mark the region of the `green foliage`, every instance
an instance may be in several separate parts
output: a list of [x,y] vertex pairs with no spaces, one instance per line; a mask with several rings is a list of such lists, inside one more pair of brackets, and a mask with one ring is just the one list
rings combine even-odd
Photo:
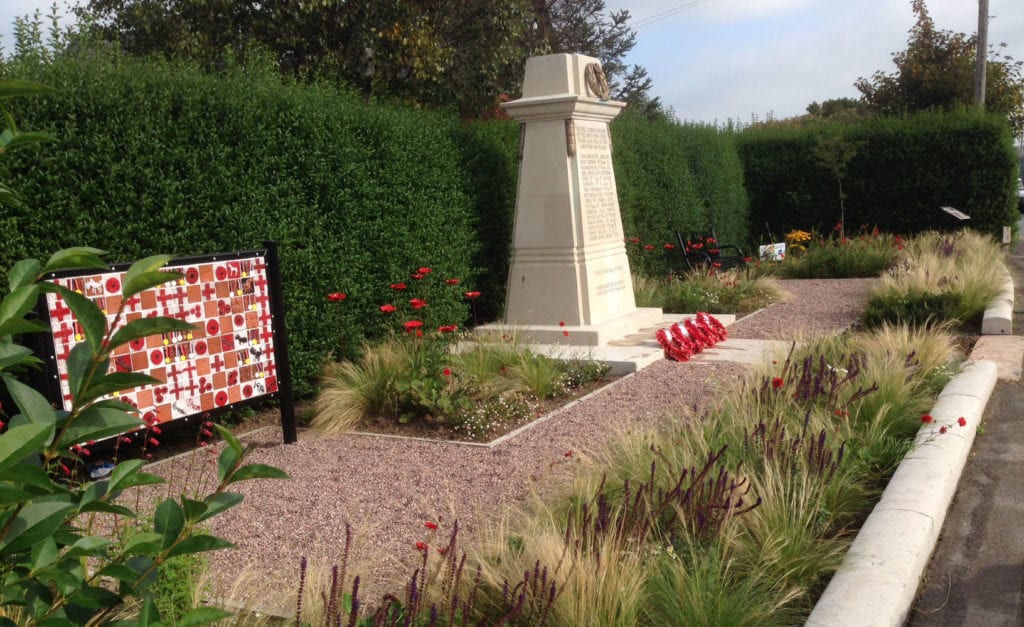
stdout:
[[[121,325],[123,305],[112,326],[94,303],[58,285],[37,282],[43,274],[70,267],[106,268],[97,250],[85,247],[58,251],[45,264],[30,258],[16,263],[9,273],[10,291],[0,305],[0,369],[5,387],[18,410],[0,437],[0,492],[6,495],[0,506],[0,569],[6,574],[0,593],[0,608],[21,608],[23,622],[67,625],[102,621],[129,600],[141,601],[136,624],[157,624],[161,614],[154,601],[161,566],[172,559],[232,546],[228,542],[200,531],[197,526],[243,500],[240,494],[226,490],[230,484],[246,479],[286,477],[280,470],[259,464],[243,465],[247,452],[229,431],[218,428],[228,444],[218,460],[218,484],[212,493],[198,498],[165,499],[157,507],[152,524],[121,545],[81,529],[80,516],[103,512],[135,518],[135,512],[116,499],[127,488],[162,482],[160,478],[141,471],[141,460],[122,461],[104,481],[85,481],[72,474],[80,444],[142,426],[141,420],[130,412],[131,408],[107,395],[157,381],[146,376],[107,372],[111,353],[134,338],[189,328],[186,323],[170,318],[152,318],[144,324]],[[12,334],[40,330],[39,322],[25,318],[43,291],[59,291],[83,327],[87,341],[74,347],[67,363],[73,403],[70,411],[55,410],[42,395],[10,374],[36,361],[30,351],[13,342]],[[121,297],[173,280],[178,275],[157,270],[166,258],[152,257],[133,264],[126,276]],[[184,612],[180,624],[206,624],[228,614],[211,607]],[[106,581],[117,582],[115,590],[102,583]]]
[[853,278],[877,276],[895,264],[903,239],[885,234],[863,232],[849,239],[835,238],[812,240],[803,247],[807,250],[795,250],[791,245],[786,258],[778,267],[778,276],[797,279],[820,278]]
[[[19,106],[19,116],[61,138],[60,146],[39,159],[11,163],[12,183],[32,200],[5,218],[9,233],[21,234],[0,253],[0,268],[9,268],[15,259],[76,242],[106,247],[116,259],[139,259],[161,250],[183,255],[256,248],[267,238],[280,241],[285,304],[296,393],[308,394],[322,366],[322,356],[339,349],[350,357],[365,337],[379,336],[387,329],[376,308],[386,299],[387,284],[409,279],[410,270],[423,266],[442,267],[469,284],[474,282],[480,245],[472,228],[476,220],[460,167],[461,154],[452,136],[459,130],[454,117],[368,105],[352,94],[328,87],[289,85],[272,72],[229,71],[217,78],[190,66],[93,54],[42,65],[6,65],[6,71],[34,77],[59,89],[59,93]],[[452,322],[464,323],[470,309],[463,303],[450,312]],[[339,291],[349,294],[342,306],[327,301],[325,295]]]
[[840,213],[834,172],[820,166],[814,157],[814,148],[823,137],[838,136],[861,146],[848,163],[842,182],[847,226],[865,225],[894,233],[910,233],[935,228],[951,229],[959,225],[939,208],[952,205],[971,216],[971,227],[983,232],[998,234],[1003,226],[1017,222],[1014,200],[1016,161],[1010,129],[1005,120],[980,113],[963,111],[951,113],[924,113],[902,118],[878,118],[856,125],[833,124],[801,127],[768,127],[748,129],[738,136],[739,152],[744,163],[745,179],[751,202],[751,222],[779,235],[795,228],[829,233]]
[[[624,231],[627,238],[637,239],[628,249],[632,269],[646,276],[661,276],[673,262],[673,253],[665,253],[663,246],[676,243],[676,231],[709,233],[713,228],[722,242],[744,242],[747,237],[747,199],[743,184],[742,168],[730,135],[707,126],[685,125],[662,119],[650,120],[626,111],[612,123],[613,159]],[[643,254],[646,245],[654,246],[651,256]]]

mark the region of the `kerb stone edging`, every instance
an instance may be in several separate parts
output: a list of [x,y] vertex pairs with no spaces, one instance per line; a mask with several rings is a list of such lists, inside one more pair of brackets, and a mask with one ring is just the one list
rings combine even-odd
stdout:
[[[922,576],[936,543],[983,413],[997,379],[996,363],[985,360],[966,362],[959,373],[944,387],[930,413],[934,422],[921,426],[912,449],[900,464],[876,505],[850,547],[846,556],[807,620],[808,626],[895,626],[905,622]],[[967,420],[966,427],[960,427],[956,422],[961,416]],[[939,433],[943,426],[947,427],[947,433]]]
[[1001,269],[1004,276],[1004,282],[1002,291],[989,305],[983,313],[981,335],[1010,335],[1012,331],[1012,317],[1014,301],[1014,283],[1004,264]]

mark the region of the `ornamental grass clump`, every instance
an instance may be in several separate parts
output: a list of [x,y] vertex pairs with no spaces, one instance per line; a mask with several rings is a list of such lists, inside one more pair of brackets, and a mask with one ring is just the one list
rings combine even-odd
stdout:
[[884,322],[904,322],[915,325],[927,325],[949,321],[957,325],[975,323],[988,305],[1001,293],[1007,276],[1002,253],[996,243],[988,236],[964,229],[955,233],[942,234],[935,232],[923,233],[908,241],[899,262],[882,276],[878,284],[871,292],[864,320],[867,325],[875,326]]

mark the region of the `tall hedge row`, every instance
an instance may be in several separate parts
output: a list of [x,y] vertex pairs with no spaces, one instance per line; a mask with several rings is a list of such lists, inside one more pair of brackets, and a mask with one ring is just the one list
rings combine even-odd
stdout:
[[[481,244],[475,234],[476,214],[461,171],[462,154],[454,138],[459,127],[451,117],[379,106],[369,107],[355,97],[332,88],[285,84],[275,75],[232,73],[213,78],[192,67],[123,58],[66,61],[14,71],[60,90],[55,96],[18,99],[14,113],[23,128],[50,131],[59,141],[13,160],[14,186],[25,198],[25,208],[5,216],[5,233],[14,234],[0,252],[4,269],[23,256],[44,256],[63,246],[90,245],[109,251],[111,260],[129,260],[157,253],[184,255],[257,248],[265,238],[280,241],[293,369],[300,393],[309,391],[327,353],[353,353],[365,337],[380,334],[389,323],[377,308],[396,297],[387,286],[410,277],[410,271],[423,265],[472,287],[479,273],[474,264]],[[448,311],[432,314],[461,322],[466,318],[466,304],[453,299]],[[327,293],[345,291],[349,298],[340,304],[326,301]]]
[[[731,136],[708,126],[684,125],[666,120],[652,121],[625,111],[612,123],[613,159],[625,234],[628,239],[640,239],[639,246],[630,246],[631,260],[639,270],[650,273],[661,269],[662,245],[676,242],[675,233],[717,232],[721,241],[740,243],[746,242],[748,201],[743,181],[743,169]],[[652,244],[657,248],[651,253],[644,252],[642,246]]]
[[952,113],[926,113],[904,118],[882,118],[854,125],[829,125],[806,127],[775,127],[750,129],[739,135],[738,148],[744,165],[746,186],[751,200],[751,220],[755,230],[768,230],[777,237],[792,229],[829,231],[839,219],[839,196],[836,178],[813,153],[821,137],[839,136],[857,147],[842,179],[847,225],[856,227],[863,224],[894,232],[907,233],[930,229],[958,228],[962,226],[939,209],[950,205],[971,216],[968,226],[994,234],[1017,220],[1012,192],[1016,168],[1011,132],[1005,120],[975,112]]
[[[14,64],[1,68],[7,76],[32,79],[60,90],[56,95],[12,100],[13,112],[22,128],[51,132],[58,142],[14,155],[10,162],[14,179],[9,182],[25,199],[24,207],[0,214],[7,242],[0,252],[0,272],[25,256],[43,257],[64,246],[91,245],[109,251],[111,261],[126,261],[162,252],[180,256],[259,247],[266,238],[280,241],[293,368],[299,393],[311,392],[325,355],[353,356],[365,339],[375,337],[396,323],[380,313],[379,305],[409,297],[390,290],[390,283],[410,281],[410,271],[424,265],[435,269],[431,317],[464,324],[472,319],[461,292],[470,289],[482,291],[474,312],[481,323],[501,316],[510,251],[518,166],[518,123],[502,121],[461,125],[454,116],[368,103],[338,88],[285,82],[271,69],[229,70],[214,76],[189,65],[102,55],[62,59],[46,65]],[[729,137],[710,129],[646,120],[626,113],[612,124],[614,162],[626,233],[650,242],[671,241],[673,232],[716,228],[725,237],[744,237],[746,202],[739,159]],[[340,290],[349,296],[342,303],[327,302],[326,295]],[[461,278],[461,286],[444,288],[442,278]]]

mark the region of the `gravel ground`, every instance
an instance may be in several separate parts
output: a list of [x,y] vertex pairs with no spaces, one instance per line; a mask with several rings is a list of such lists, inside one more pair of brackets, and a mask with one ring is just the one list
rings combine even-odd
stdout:
[[[296,445],[282,445],[278,429],[264,429],[246,439],[258,445],[249,461],[271,464],[288,472],[291,481],[260,480],[235,485],[247,497],[241,505],[212,520],[211,532],[236,543],[237,550],[213,553],[210,563],[216,590],[225,591],[244,569],[263,580],[295,585],[301,556],[315,563],[335,563],[344,544],[346,521],[352,525],[355,539],[354,560],[372,592],[398,588],[392,582],[408,573],[400,564],[418,559],[415,542],[428,539],[424,521],[440,522],[439,538],[446,538],[453,521],[458,518],[464,542],[509,505],[521,502],[548,482],[566,480],[568,471],[625,427],[651,425],[670,416],[683,420],[720,388],[741,377],[747,367],[730,363],[672,362],[663,360],[560,410],[511,439],[494,447],[466,444],[355,435],[327,438],[302,432]],[[731,338],[786,339],[795,328],[804,334],[834,332],[848,327],[861,315],[872,279],[779,281],[791,298],[740,320],[730,327]],[[198,472],[212,467],[213,458],[200,451],[195,457],[185,456],[152,465],[149,470],[170,478],[173,492],[193,493]]]

